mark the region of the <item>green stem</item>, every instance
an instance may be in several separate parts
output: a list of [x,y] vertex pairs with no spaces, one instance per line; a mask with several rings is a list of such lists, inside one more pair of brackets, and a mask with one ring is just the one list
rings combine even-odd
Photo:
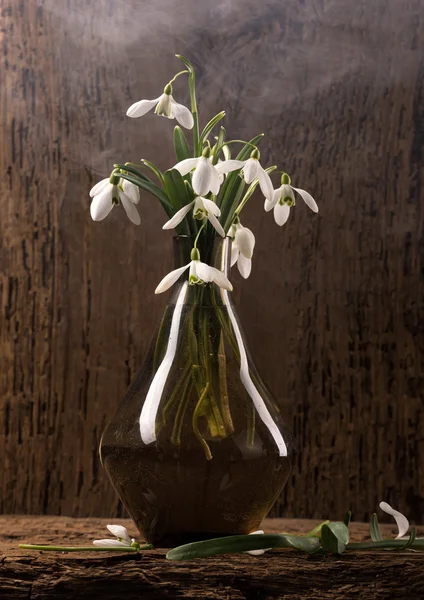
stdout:
[[194,241],[194,243],[193,247],[196,248],[197,248],[197,243],[200,235],[206,224],[206,222],[204,221],[198,232]]
[[125,546],[116,546],[102,547],[90,546],[86,547],[82,546],[78,547],[70,546],[59,546],[41,545],[23,544],[19,544],[19,548],[24,549],[33,550],[50,551],[73,552],[83,552],[81,551],[100,552],[110,551],[115,552],[115,551],[124,552],[136,552],[139,550],[143,550],[152,548],[152,544],[140,545],[139,547]]
[[255,428],[256,416],[255,406],[254,408],[252,401],[249,401],[247,407],[247,415],[246,413],[247,421],[247,446],[252,448],[254,445]]
[[193,115],[194,122],[193,131],[193,137],[194,157],[200,156],[201,152],[200,148],[199,127],[197,104],[196,98],[195,85],[195,73],[194,68],[191,62],[183,56],[176,54],[176,57],[180,59],[187,67],[189,72],[189,87],[191,106],[191,111]]
[[[350,550],[373,549],[383,548],[390,549],[390,548],[397,549],[401,548],[405,546],[405,540],[397,539],[391,540],[383,540],[372,542],[358,542],[348,543],[346,546],[346,550]],[[416,539],[410,547],[410,548],[415,549],[424,549],[424,538],[419,538],[421,539]]]
[[207,382],[200,397],[193,413],[192,422],[193,430],[195,434],[202,446],[204,450],[205,454],[207,460],[212,460],[212,455],[209,446],[206,441],[201,434],[197,422],[197,420],[200,415],[204,401],[206,397],[209,387],[209,382]]
[[175,445],[181,445],[181,434],[184,416],[187,408],[192,388],[194,383],[192,379],[188,379],[184,387],[176,415],[173,429],[171,437],[171,442]]
[[229,145],[235,143],[241,143],[245,145],[251,146],[252,148],[257,149],[257,147],[256,145],[246,141],[242,140],[231,140],[223,143],[222,146]]
[[179,72],[168,82],[168,85],[172,84],[177,78],[178,77],[183,74],[188,73],[190,72],[188,70],[184,70]]
[[189,372],[193,367],[190,361],[189,361],[184,368],[182,373],[179,379],[175,385],[174,389],[169,399],[163,409],[162,414],[162,418],[164,424],[168,414],[173,407],[176,403],[178,398],[177,398],[186,377],[188,376]]
[[218,364],[219,386],[219,391],[220,405],[225,428],[228,436],[229,435],[235,432],[230,410],[226,374],[226,359],[223,333],[221,329],[220,335],[220,339],[218,351]]

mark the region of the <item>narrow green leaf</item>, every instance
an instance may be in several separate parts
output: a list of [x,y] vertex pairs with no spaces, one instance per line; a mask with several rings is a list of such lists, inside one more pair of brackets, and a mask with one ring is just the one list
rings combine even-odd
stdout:
[[215,165],[217,164],[219,159],[219,155],[223,147],[223,144],[225,140],[226,131],[224,127],[221,126],[220,129],[215,146],[214,147],[214,153],[212,159],[212,164]]
[[127,172],[135,175],[146,181],[153,183],[151,179],[144,174],[139,170],[133,166],[128,164],[122,165],[124,164],[113,164],[114,168],[118,168]]
[[335,554],[342,554],[344,551],[349,540],[348,529],[344,523],[340,522],[331,522],[322,526],[321,533],[321,544],[323,551]]
[[323,522],[322,522],[308,533],[305,535],[308,537],[320,537],[322,527],[330,522],[331,521],[327,520]]
[[[375,542],[371,541],[367,542],[355,542],[347,544],[346,550],[361,550],[378,549],[391,550],[396,549],[396,550],[405,548],[405,540],[399,539],[384,539]],[[408,547],[415,550],[424,551],[424,538],[415,538],[409,547],[409,539],[408,542]]]
[[344,521],[343,521],[347,528],[349,526],[351,519],[352,514],[351,511],[348,511],[345,516]]
[[145,159],[142,159],[142,163],[154,173],[163,187],[164,183],[163,178],[163,173],[160,171],[158,167],[151,162]]
[[184,133],[180,127],[176,126],[174,129],[174,148],[177,161],[180,162],[190,157],[191,153],[189,146]]
[[250,155],[253,149],[252,146],[257,145],[260,140],[264,137],[264,134],[260,134],[250,140],[249,143],[244,146],[240,151],[236,157],[236,160],[243,160],[247,159]]
[[183,56],[179,54],[176,54],[175,56],[184,63],[191,73],[192,72],[194,71],[194,67],[192,63],[186,58]]
[[[191,187],[176,169],[172,169],[165,172],[164,177],[164,184],[165,190],[173,206],[173,214],[178,210],[193,201],[194,197],[190,192]],[[176,229],[177,233],[185,233],[189,236],[195,229],[190,212]]]
[[190,196],[189,189],[184,179],[176,169],[170,169],[165,172],[164,177],[164,184],[165,190],[175,210],[179,209],[191,202],[194,198]]
[[161,203],[168,215],[172,215],[174,211],[168,197],[164,191],[153,183],[144,180],[134,175],[127,173],[121,173],[120,177],[129,181],[148,192],[157,197]]
[[373,513],[370,520],[370,535],[373,542],[379,541],[383,539],[379,526],[378,519],[376,513]]
[[222,111],[219,113],[210,120],[204,128],[200,136],[200,141],[202,147],[204,143],[207,139],[210,133],[219,121],[223,119],[225,115],[225,111]]
[[169,551],[166,556],[168,560],[186,560],[211,556],[221,554],[237,553],[252,550],[272,548],[291,548],[312,553],[319,547],[319,539],[300,536],[276,534],[265,534],[263,535],[249,535],[231,536],[183,545]]
[[[239,171],[235,171],[228,174],[222,186],[216,203],[221,207],[221,222],[229,223],[228,215],[232,207],[235,203],[233,201],[234,195],[239,189],[238,183],[239,181]],[[236,157],[236,160],[247,160],[252,152],[252,145],[256,145],[262,138],[265,134],[260,134],[255,137],[247,144],[242,148]]]
[[416,537],[416,529],[414,526],[411,530],[411,532],[409,538],[405,544],[404,546],[399,547],[399,550],[403,550],[412,547],[415,541]]

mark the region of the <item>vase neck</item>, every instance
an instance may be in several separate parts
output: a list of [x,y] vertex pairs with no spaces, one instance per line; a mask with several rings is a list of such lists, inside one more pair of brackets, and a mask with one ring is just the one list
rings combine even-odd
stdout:
[[[181,288],[187,287],[184,297],[184,302],[190,304],[197,304],[200,302],[203,304],[226,304],[228,300],[228,293],[223,294],[221,289],[214,284],[210,284],[202,286],[196,285],[189,285],[187,271],[181,277],[170,300],[170,304],[175,304],[178,297],[181,297]],[[218,238],[214,240],[212,246],[202,248],[200,242],[198,246],[201,261],[219,270],[228,278],[230,269],[231,247],[232,240],[229,236],[225,238]],[[194,244],[194,237],[186,236],[173,237],[174,261],[174,265],[175,269],[185,266],[190,263],[191,259],[190,255]]]

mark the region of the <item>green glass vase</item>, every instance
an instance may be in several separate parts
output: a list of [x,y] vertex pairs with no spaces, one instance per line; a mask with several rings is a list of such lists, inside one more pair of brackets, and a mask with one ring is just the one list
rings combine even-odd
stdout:
[[[127,391],[121,404],[103,434],[100,447],[101,460],[116,491],[145,540],[159,547],[168,547],[218,536],[249,533],[257,529],[282,491],[291,470],[293,446],[292,438],[282,419],[277,405],[261,379],[250,357],[230,293],[212,284],[191,286],[185,272],[174,287],[144,364]],[[229,275],[231,238],[216,241],[208,257],[206,249],[201,251],[202,259]],[[175,268],[189,263],[193,239],[180,237],[174,239]]]

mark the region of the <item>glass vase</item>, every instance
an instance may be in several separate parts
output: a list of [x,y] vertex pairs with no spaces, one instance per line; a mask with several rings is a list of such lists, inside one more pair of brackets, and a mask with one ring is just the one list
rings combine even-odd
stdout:
[[[158,547],[171,547],[184,543],[225,535],[246,534],[256,530],[282,491],[291,470],[293,443],[276,403],[262,381],[250,357],[230,293],[213,284],[190,286],[186,271],[175,285],[143,366],[134,379],[117,411],[103,434],[100,447],[101,460],[118,495],[144,538]],[[232,239],[217,240],[207,256],[207,249],[201,249],[201,259],[228,274]],[[193,241],[190,237],[174,238],[175,268],[189,263]]]

